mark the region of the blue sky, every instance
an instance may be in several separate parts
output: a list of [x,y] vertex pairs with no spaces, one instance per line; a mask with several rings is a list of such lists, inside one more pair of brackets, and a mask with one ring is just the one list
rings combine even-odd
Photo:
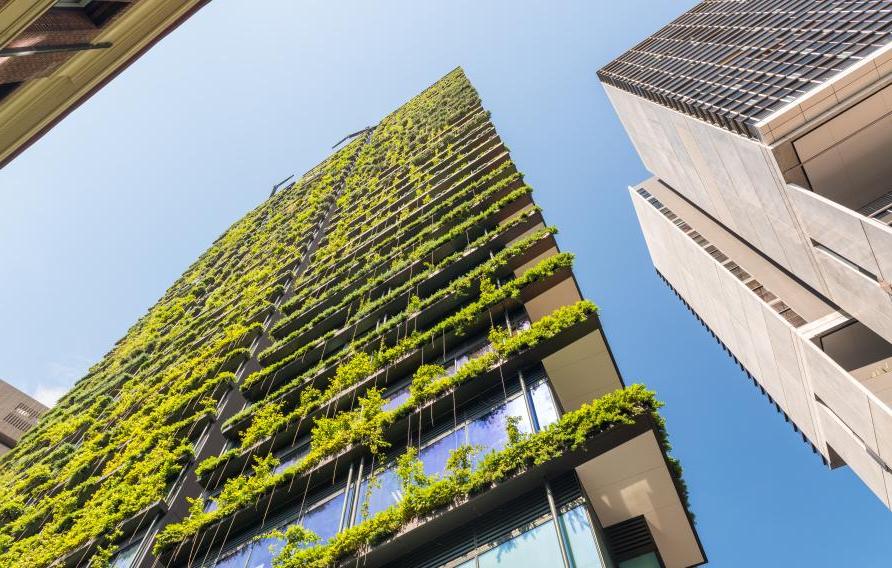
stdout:
[[312,167],[343,136],[372,123],[459,64],[465,68],[544,209],[547,220],[561,228],[560,246],[577,254],[577,275],[586,294],[600,305],[611,344],[627,382],[644,381],[668,404],[664,410],[677,456],[683,461],[702,540],[713,566],[890,566],[892,516],[848,469],[829,472],[654,274],[625,187],[647,177],[596,79],[595,70],[694,3],[686,0],[563,1],[321,2],[215,0],[0,173],[0,377],[45,399],[60,394],[103,354],[222,230],[265,198],[274,182]]

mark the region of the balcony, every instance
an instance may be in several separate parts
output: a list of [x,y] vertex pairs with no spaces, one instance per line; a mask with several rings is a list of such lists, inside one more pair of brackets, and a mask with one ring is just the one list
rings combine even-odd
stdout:
[[[831,308],[810,311],[797,326],[762,297],[697,239],[691,237],[692,229],[716,239],[703,218],[695,218],[693,210],[683,210],[683,203],[657,184],[646,184],[648,191],[687,222],[676,222],[638,191],[632,191],[633,199],[657,271],[659,272],[761,389],[833,467],[847,464],[887,506],[892,507],[892,417],[889,404],[892,398],[892,343],[872,330],[874,323],[863,322]],[[844,227],[842,222],[873,224],[885,230],[889,229],[804,190],[792,187],[810,208],[800,213],[813,221],[811,238],[842,248],[843,244],[868,248],[870,243],[849,238],[859,227]],[[721,243],[739,267],[767,282],[770,273],[757,269],[756,258],[749,258],[727,243]],[[859,278],[863,290],[871,286],[880,292],[879,284],[829,255],[826,259]],[[797,295],[807,296],[805,288],[797,293],[777,279],[771,283],[781,297],[792,304]],[[876,304],[869,313],[882,320]]]
[[892,227],[887,223],[892,217],[892,194],[888,194],[861,208],[868,216],[843,206],[818,194],[795,185],[787,184],[788,192],[797,210],[804,229],[812,243],[814,254],[833,301],[886,339],[892,342]]

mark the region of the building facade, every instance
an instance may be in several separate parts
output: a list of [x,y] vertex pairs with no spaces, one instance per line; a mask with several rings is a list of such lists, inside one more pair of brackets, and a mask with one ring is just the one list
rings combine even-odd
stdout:
[[0,125],[0,168],[6,164],[167,34],[206,4],[208,0],[0,0]]
[[892,146],[892,27],[887,2],[748,0],[741,2],[704,1],[599,71],[599,77],[644,164],[654,177],[629,189],[656,270],[831,468],[847,464],[887,506],[892,506],[892,214],[889,150]]
[[3,417],[0,427],[0,455],[5,454],[16,445],[21,437],[36,424],[39,418],[47,411],[47,407],[4,381],[0,380],[0,413]]
[[0,512],[0,566],[84,566],[98,557],[118,568],[141,566],[255,568],[278,566],[424,566],[687,567],[705,563],[676,462],[668,457],[665,433],[652,394],[639,385],[625,387],[612,358],[594,305],[582,299],[572,272],[573,256],[559,251],[554,236],[463,71],[455,70],[374,126],[361,131],[327,159],[233,225],[1,463],[6,506]]

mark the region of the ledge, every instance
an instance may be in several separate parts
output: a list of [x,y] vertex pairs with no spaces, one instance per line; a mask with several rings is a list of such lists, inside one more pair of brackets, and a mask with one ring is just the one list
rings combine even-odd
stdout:
[[[330,415],[348,409],[354,399],[364,394],[370,387],[381,384],[386,377],[393,375],[401,379],[404,375],[394,374],[390,368],[385,367],[350,388],[340,392],[326,404],[302,419],[291,423],[287,428],[256,444],[242,453],[226,461],[222,465],[197,479],[206,488],[215,487],[229,478],[247,470],[251,460],[255,455],[263,456],[289,445],[295,440],[311,431],[315,423],[315,418],[326,414]],[[599,328],[599,319],[594,314],[584,321],[569,327],[559,334],[505,360],[478,376],[456,387],[453,394],[449,391],[416,409],[413,414],[423,411],[435,414],[448,412],[456,404],[460,405],[484,391],[504,374],[510,374],[528,367],[538,362]],[[390,430],[401,434],[392,440],[402,440],[402,433],[407,430],[412,414],[395,422]],[[236,430],[231,427],[225,435],[232,436]],[[419,363],[421,358],[411,358]]]
[[[583,447],[544,464],[532,467],[485,492],[471,497],[462,503],[427,517],[375,548],[368,556],[369,566],[379,566],[408,551],[410,547],[423,544],[431,531],[442,532],[452,526],[458,526],[473,519],[478,509],[496,507],[539,484],[546,478],[559,475],[618,446],[655,427],[653,420],[648,416],[641,416],[631,425],[613,426],[588,438]],[[312,478],[320,479],[324,486],[338,473],[337,467],[362,455],[356,446],[333,457],[312,470],[277,488],[256,500],[254,506],[242,509],[215,522],[202,531],[177,545],[172,545],[159,553],[158,560],[163,565],[175,565],[223,543],[228,534],[235,534],[243,528],[255,525],[279,511],[299,503],[309,488],[307,481]],[[229,531],[215,531],[222,522],[233,528]],[[267,508],[267,503],[276,503],[275,508]]]

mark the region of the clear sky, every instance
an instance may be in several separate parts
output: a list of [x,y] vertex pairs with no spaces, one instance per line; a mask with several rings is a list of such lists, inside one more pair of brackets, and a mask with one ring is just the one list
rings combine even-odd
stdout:
[[341,137],[373,123],[459,64],[465,68],[544,209],[547,220],[561,229],[560,246],[577,254],[577,275],[586,294],[600,305],[611,344],[627,382],[644,381],[663,399],[674,451],[683,463],[701,538],[714,567],[888,567],[892,562],[892,516],[847,468],[830,472],[654,274],[625,187],[647,177],[596,79],[595,70],[694,3],[689,0],[557,1],[355,1],[323,2],[214,0],[0,173],[0,377],[45,400],[61,394],[100,357],[226,227],[268,196],[272,183],[317,164]]

